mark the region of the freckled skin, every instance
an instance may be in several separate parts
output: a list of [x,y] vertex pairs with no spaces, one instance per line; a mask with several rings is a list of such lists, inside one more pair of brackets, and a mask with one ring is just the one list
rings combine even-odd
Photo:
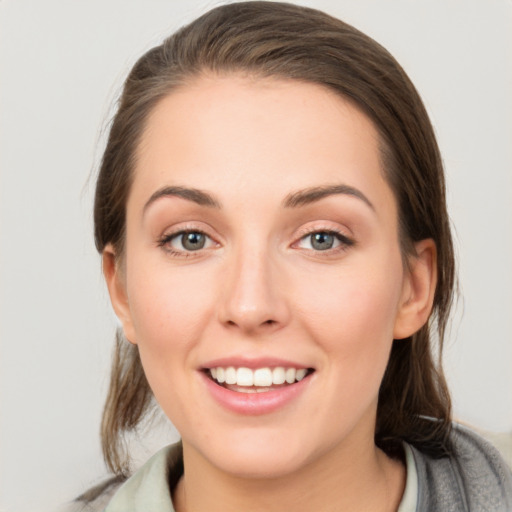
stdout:
[[[397,207],[391,190],[383,178],[378,149],[378,135],[371,121],[351,104],[318,85],[278,80],[252,80],[232,76],[205,78],[176,91],[159,103],[150,117],[138,153],[139,158],[127,207],[126,259],[122,278],[117,278],[117,293],[110,284],[113,302],[128,339],[138,344],[146,375],[157,400],[183,437],[186,465],[240,477],[275,478],[306,472],[308,467],[333,466],[355,460],[375,461],[374,430],[378,391],[394,337],[402,337],[418,325],[404,320],[404,307],[411,293],[410,279],[404,270],[397,234]],[[227,357],[272,357],[295,360],[315,369],[306,390],[282,409],[262,416],[243,416],[224,409],[206,392],[200,369],[206,361]],[[336,194],[294,209],[282,206],[286,197],[299,189],[343,183],[361,191],[374,207],[348,194]],[[161,197],[142,212],[149,197],[164,185],[197,188],[214,196],[222,207],[209,208],[180,197]],[[205,249],[187,252],[178,236],[161,246],[162,237],[182,230],[199,231],[207,234]],[[334,231],[353,241],[352,245],[337,242],[333,250],[315,251],[308,233]]]

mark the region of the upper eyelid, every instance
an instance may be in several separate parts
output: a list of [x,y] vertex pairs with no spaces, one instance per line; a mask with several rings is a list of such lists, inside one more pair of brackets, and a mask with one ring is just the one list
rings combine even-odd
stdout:
[[300,241],[307,237],[317,233],[324,233],[328,234],[333,235],[337,238],[344,243],[348,243],[352,244],[356,242],[350,237],[341,232],[334,230],[314,230],[310,232],[303,235],[303,236],[299,237],[297,241]]
[[207,231],[195,228],[182,228],[175,231],[168,232],[164,232],[160,238],[159,237],[159,242],[167,242],[180,236],[182,236],[187,233],[199,233],[207,237],[214,242],[218,243]]
[[297,240],[314,233],[324,232],[329,233],[333,233],[339,235],[344,238],[352,240],[354,238],[352,234],[346,227],[345,229],[335,226],[318,224],[307,227],[302,227],[297,230],[294,236]]
[[214,239],[213,230],[209,225],[201,221],[186,221],[182,222],[179,222],[173,225],[168,226],[164,229],[160,230],[162,234],[158,237],[161,238],[168,236],[172,236],[187,232],[197,232],[202,233]]
[[218,244],[218,240],[206,229],[199,228],[194,226],[186,225],[173,228],[168,228],[163,230],[162,234],[156,236],[156,241],[157,245],[162,246],[174,240],[178,237],[182,236],[186,233],[200,233],[210,239],[213,243]]
[[207,231],[201,229],[193,228],[178,228],[180,229],[168,231],[166,229],[162,235],[162,238],[167,237],[174,237],[182,234],[189,233],[200,233],[210,237],[211,238]]
[[[304,229],[303,231],[298,233],[291,245],[291,247],[297,246],[301,241],[315,233],[326,233],[333,234],[338,240],[345,248],[351,247],[356,245],[356,241],[352,235],[346,234],[343,230],[331,227],[330,228],[324,227],[313,227],[310,229]],[[330,249],[323,252],[327,253],[332,250],[337,250],[335,249]]]

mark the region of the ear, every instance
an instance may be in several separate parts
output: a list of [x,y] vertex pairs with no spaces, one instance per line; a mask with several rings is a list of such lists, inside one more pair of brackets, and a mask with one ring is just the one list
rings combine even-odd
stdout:
[[415,244],[416,254],[410,257],[404,280],[401,299],[394,327],[394,339],[401,339],[409,337],[420,329],[427,321],[432,310],[437,280],[437,254],[435,242],[431,239],[425,239]]
[[126,290],[126,283],[124,273],[121,264],[116,256],[115,251],[112,245],[108,244],[102,252],[102,265],[103,271],[110,297],[111,303],[115,313],[121,324],[126,338],[130,342],[136,344],[135,332],[133,326],[128,298]]

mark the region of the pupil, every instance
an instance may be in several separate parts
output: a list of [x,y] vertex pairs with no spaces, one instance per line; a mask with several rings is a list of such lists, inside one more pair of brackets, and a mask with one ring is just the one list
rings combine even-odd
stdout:
[[184,248],[191,251],[198,250],[204,247],[205,243],[205,237],[202,233],[192,232],[190,233],[186,233],[183,235],[182,242]]
[[334,241],[334,235],[324,232],[319,233],[314,233],[311,237],[311,244],[314,249],[319,250],[327,250],[333,247]]

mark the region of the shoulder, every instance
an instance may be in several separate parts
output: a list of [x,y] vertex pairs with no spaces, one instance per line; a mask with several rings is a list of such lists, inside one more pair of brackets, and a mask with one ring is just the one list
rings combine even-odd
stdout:
[[412,447],[418,475],[418,494],[419,510],[467,511],[472,510],[495,512],[512,510],[512,472],[495,447],[470,429],[459,425],[454,425],[451,437],[453,448],[451,456],[435,459]]
[[481,430],[477,430],[477,433],[485,439],[489,441],[496,447],[507,464],[512,470],[512,431],[508,432],[497,433],[488,431]]
[[144,509],[151,510],[166,510],[173,511],[170,489],[175,485],[183,473],[182,448],[181,441],[161,449],[129,477],[116,476],[104,481],[88,490],[72,502],[53,512],[102,512],[107,510],[111,512],[127,512]]

